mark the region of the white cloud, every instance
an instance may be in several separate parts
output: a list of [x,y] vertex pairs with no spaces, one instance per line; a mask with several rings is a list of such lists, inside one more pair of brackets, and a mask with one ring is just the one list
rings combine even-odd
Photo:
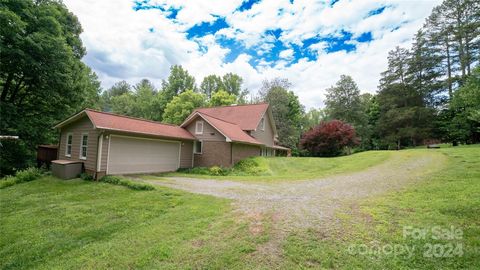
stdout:
[[317,54],[321,53],[328,47],[328,43],[323,41],[310,45],[309,48],[310,50],[316,52]]
[[[134,84],[146,76],[158,86],[168,75],[170,64],[181,64],[200,81],[204,76],[214,73],[221,75],[230,72],[236,72],[244,78],[246,86],[255,94],[264,78],[286,77],[294,84],[293,89],[307,107],[321,106],[324,99],[324,90],[336,82],[341,74],[349,74],[355,79],[362,91],[374,92],[378,83],[379,75],[386,67],[388,51],[398,45],[408,47],[414,34],[421,26],[431,10],[441,0],[427,1],[385,1],[341,0],[331,7],[327,3],[305,0],[295,0],[292,5],[288,0],[265,0],[252,6],[250,10],[242,12],[236,10],[242,0],[228,1],[217,0],[213,2],[177,0],[154,1],[154,4],[170,6],[180,9],[175,20],[166,19],[167,12],[156,9],[133,11],[133,1],[66,0],[65,4],[79,19],[85,32],[81,36],[88,53],[84,60],[98,73],[104,87],[110,87],[114,82],[124,79]],[[373,40],[367,43],[354,42],[358,49],[348,53],[344,51],[325,53],[328,43],[322,41],[308,48],[318,54],[318,60],[299,59],[297,63],[291,64],[294,52],[291,48],[281,51],[275,65],[262,59],[255,68],[249,62],[253,57],[243,52],[231,63],[225,63],[225,57],[231,50],[218,44],[218,37],[222,35],[244,43],[248,47],[255,47],[261,56],[272,50],[273,37],[265,35],[265,31],[281,28],[282,33],[279,39],[288,47],[293,44],[301,44],[304,39],[320,35],[338,35],[341,30],[349,31],[356,37],[366,32],[372,32]],[[217,16],[225,17],[231,27],[220,30],[214,35],[188,40],[184,31],[193,25],[216,20]],[[383,13],[368,18],[369,11],[388,5]]]
[[285,50],[284,50],[279,53],[279,57],[285,59],[290,60],[288,59],[292,59],[294,54],[294,50],[292,49],[287,49]]

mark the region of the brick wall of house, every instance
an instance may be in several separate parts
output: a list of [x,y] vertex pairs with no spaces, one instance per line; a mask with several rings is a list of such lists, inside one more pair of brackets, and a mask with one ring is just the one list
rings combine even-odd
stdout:
[[231,143],[223,141],[203,141],[203,147],[202,154],[194,154],[194,167],[209,167],[213,166],[230,167],[231,165]]
[[234,164],[243,159],[253,156],[259,156],[261,153],[261,148],[258,146],[243,144],[233,143],[232,149],[233,153],[233,164]]

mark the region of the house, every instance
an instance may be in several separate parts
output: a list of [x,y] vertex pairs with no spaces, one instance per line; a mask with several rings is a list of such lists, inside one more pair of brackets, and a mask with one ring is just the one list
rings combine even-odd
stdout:
[[180,126],[166,124],[153,121],[86,109],[61,122],[54,127],[60,131],[58,160],[82,162],[86,172],[98,178],[106,174],[122,174],[145,173],[172,171],[182,168],[218,166],[228,167],[245,158],[252,156],[264,156],[285,155],[289,149],[276,145],[277,133],[269,104],[251,104],[249,105],[228,106],[196,109]]

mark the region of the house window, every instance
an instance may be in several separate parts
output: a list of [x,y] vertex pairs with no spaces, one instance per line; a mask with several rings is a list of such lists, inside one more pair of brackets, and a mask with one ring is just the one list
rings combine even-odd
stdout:
[[67,135],[66,146],[65,152],[65,156],[70,157],[71,157],[72,147],[73,135],[72,133],[68,133]]
[[263,117],[260,122],[260,128],[263,132],[265,129],[265,118]]
[[195,141],[194,146],[194,153],[197,154],[202,154],[203,146],[203,145],[202,141]]
[[198,134],[203,134],[203,121],[197,121],[196,124],[195,133]]
[[80,153],[80,159],[86,159],[87,157],[88,138],[88,134],[82,134],[81,140]]

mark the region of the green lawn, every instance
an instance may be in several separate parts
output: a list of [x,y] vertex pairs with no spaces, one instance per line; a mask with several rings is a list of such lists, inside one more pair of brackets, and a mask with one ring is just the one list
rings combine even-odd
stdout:
[[[353,205],[338,213],[338,218],[343,222],[341,226],[329,234],[322,233],[313,229],[306,232],[300,232],[290,235],[284,246],[288,266],[297,265],[331,268],[416,269],[478,269],[480,265],[480,147],[476,145],[434,150],[407,150],[411,151],[439,151],[448,157],[449,163],[445,169],[431,175],[418,184],[400,191],[362,201],[359,205]],[[416,239],[410,236],[404,238],[403,229],[431,229],[436,226],[441,229],[449,229],[453,226],[463,232],[463,236],[456,240],[433,239],[431,232],[423,239]],[[399,252],[395,255],[383,251],[378,254],[364,253],[365,243],[368,251],[391,245],[399,250],[406,246],[415,250],[410,257],[407,252]],[[462,255],[458,252],[449,253],[450,247],[461,249]],[[429,253],[429,249],[436,245],[434,253]],[[353,250],[349,252],[349,246]],[[454,257],[448,257],[450,253]]]
[[152,269],[201,268],[205,267],[224,268],[230,265],[245,264],[245,258],[255,250],[255,246],[268,238],[267,234],[249,235],[246,222],[238,221],[230,210],[229,201],[206,196],[200,196],[161,188],[153,191],[135,191],[122,187],[79,180],[62,181],[51,177],[45,178],[0,190],[0,269],[86,269],[100,269],[111,268],[116,269],[139,268]]
[[[180,269],[204,268],[215,269],[301,268],[361,268],[386,269],[413,268],[446,269],[463,268],[478,269],[480,260],[480,146],[427,150],[406,150],[413,154],[423,151],[439,151],[449,158],[444,170],[430,175],[418,183],[402,190],[367,199],[346,207],[337,213],[341,224],[327,232],[314,228],[296,231],[288,236],[281,246],[282,252],[281,260],[274,265],[270,265],[257,256],[256,250],[272,236],[271,226],[264,226],[264,231],[254,232],[250,230],[248,220],[232,210],[230,201],[207,196],[192,194],[158,187],[153,191],[134,191],[121,186],[77,180],[62,181],[49,176],[30,182],[20,184],[0,190],[0,269],[103,269],[107,268]],[[343,164],[347,160],[353,163],[349,168],[355,170],[370,166],[373,158],[381,162],[389,155],[397,155],[398,152],[366,152],[346,157],[319,160],[305,159],[305,163],[315,164],[324,167],[328,174],[347,171],[346,167],[333,169],[332,164]],[[462,238],[452,241],[427,239],[423,240],[402,237],[403,226],[423,228],[455,226],[463,231]],[[411,257],[405,255],[368,255],[350,254],[347,248],[362,246],[406,245],[417,248]],[[450,258],[427,258],[423,256],[424,248],[428,243],[462,245],[463,255]],[[285,173],[292,171],[303,172],[296,166],[303,166],[301,159],[291,159],[291,165],[285,160],[278,161],[277,171]]]
[[[333,158],[318,158],[296,157],[279,157],[265,158],[261,157],[257,158],[261,166],[265,167],[265,172],[261,176],[243,175],[216,176],[185,173],[167,173],[160,176],[175,176],[199,178],[217,179],[221,180],[224,179],[244,181],[268,181],[291,180],[304,180],[324,177],[336,174],[359,171],[380,163],[386,160],[391,156],[392,152],[386,151],[371,151],[367,152],[363,152],[352,155]],[[150,175],[145,177],[149,179],[153,179]]]

